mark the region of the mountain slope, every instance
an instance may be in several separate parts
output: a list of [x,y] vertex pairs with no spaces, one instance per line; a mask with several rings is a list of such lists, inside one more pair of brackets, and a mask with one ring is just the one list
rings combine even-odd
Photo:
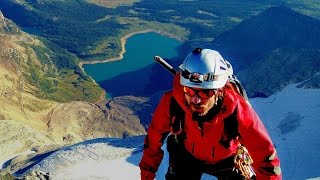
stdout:
[[[0,87],[0,100],[2,108],[0,110],[0,119],[11,119],[23,121],[30,124],[30,119],[41,121],[45,118],[46,114],[59,102],[64,102],[72,100],[85,100],[94,102],[98,100],[103,91],[97,84],[94,84],[88,76],[84,75],[80,68],[76,68],[75,61],[71,55],[56,48],[50,49],[46,44],[36,37],[28,34],[22,31],[11,21],[5,18],[0,23],[0,70],[0,81],[2,85]],[[60,66],[57,64],[57,60],[63,61],[69,58],[70,63],[66,63]],[[43,129],[43,125],[39,125],[38,123],[34,123],[35,127]],[[73,61],[75,69],[66,69],[67,66],[69,68]]]
[[[245,86],[250,97],[260,96],[265,97],[277,92],[290,83],[294,83],[308,79],[320,71],[319,65],[320,33],[320,21],[302,14],[296,12],[286,7],[281,6],[279,7],[272,7],[261,13],[249,19],[242,22],[234,28],[220,35],[210,44],[203,44],[203,48],[211,48],[219,50],[224,57],[231,62],[238,77]],[[121,90],[118,93],[122,95],[126,93],[131,94],[151,94],[159,90],[165,90],[171,88],[171,83],[172,75],[166,71],[163,67],[157,64],[153,64],[138,71],[120,75],[110,80],[100,83],[103,88],[111,87],[114,89],[119,86]],[[124,88],[128,84],[119,85],[111,82],[128,82],[133,76],[137,79],[143,79],[139,82],[148,82],[146,86],[139,85],[139,83],[131,82],[129,88]],[[175,58],[167,61],[177,70],[185,57]],[[308,88],[319,88],[319,83],[314,80],[308,82]]]
[[[281,91],[267,98],[253,98],[249,100],[265,125],[275,145],[281,161],[281,166],[283,175],[283,179],[306,179],[319,177],[319,172],[317,167],[320,162],[320,158],[318,150],[320,146],[318,138],[320,135],[318,118],[320,115],[320,89],[307,89],[297,88],[298,84],[290,84]],[[44,156],[33,154],[26,159],[33,159],[40,158],[39,162],[27,167],[24,163],[18,164],[7,164],[6,169],[13,167],[18,168],[13,170],[17,175],[22,176],[34,170],[48,172],[54,177],[68,177],[68,179],[76,179],[81,178],[85,179],[94,178],[98,178],[114,180],[121,179],[140,179],[138,164],[141,158],[141,153],[144,135],[125,139],[105,139],[107,138],[96,139],[65,147],[60,150]],[[156,179],[164,179],[164,175],[167,169],[168,155],[165,152],[164,159],[160,166]],[[205,176],[201,179],[212,179],[212,177]],[[162,147],[166,151],[165,146]]]
[[320,49],[320,21],[305,15],[296,12],[284,6],[278,6],[276,7],[272,7],[249,19],[242,22],[234,28],[218,36],[209,46],[220,51],[222,55],[232,63],[236,72],[245,68],[252,63],[258,60],[272,51],[279,48],[293,48],[316,49]]
[[[124,137],[132,135],[136,135],[145,134],[145,129],[140,123],[140,118],[149,116],[148,104],[144,98],[128,97],[120,97],[107,102],[108,107],[104,107],[106,102],[92,103],[100,100],[100,96],[104,97],[103,90],[77,67],[77,60],[74,56],[49,42],[26,33],[22,31],[11,21],[5,18],[4,21],[0,21],[0,80],[1,84],[0,89],[0,130],[1,134],[0,143],[0,161],[12,156],[34,148],[41,149],[49,145],[54,145],[59,146],[62,144],[74,143],[89,139],[101,137]],[[142,106],[141,103],[146,108],[140,108],[139,114],[135,114],[136,108]],[[143,115],[145,110],[147,115]]]
[[[55,102],[44,99],[37,96],[41,90],[30,82],[33,73],[32,68],[35,67],[52,70],[55,70],[49,62],[45,65],[41,64],[41,62],[37,57],[35,52],[29,47],[34,46],[42,46],[42,44],[39,40],[28,35],[22,32],[10,21],[6,19],[8,28],[1,28],[0,35],[1,40],[0,43],[0,81],[2,85],[0,87],[0,101],[2,105],[0,112],[1,119],[22,119],[27,120],[28,118],[37,117],[40,122],[41,117],[37,116],[43,111],[55,105]],[[43,76],[44,71],[38,70],[39,76]],[[35,65],[32,67],[29,66],[30,63]],[[33,76],[34,81],[37,77]],[[46,82],[44,78],[42,82]],[[50,81],[49,77],[47,81]]]
[[[57,142],[74,143],[89,139],[100,137],[124,137],[145,134],[145,130],[140,121],[141,121],[143,113],[147,114],[152,110],[148,110],[148,103],[145,98],[127,97],[118,97],[109,101],[106,108],[102,108],[94,104],[87,102],[81,102],[77,101],[61,104],[60,104],[50,111],[47,116],[48,134]],[[146,108],[142,108],[143,105]],[[138,108],[141,112],[139,113]]]
[[[280,90],[289,84],[300,82],[304,80],[309,79],[315,75],[320,72],[320,50],[297,49],[289,48],[281,48],[273,51],[266,56],[262,58],[258,61],[253,63],[247,68],[237,74],[238,78],[242,80],[242,83],[245,87],[249,96],[252,97],[258,96],[265,97],[269,96],[276,92]],[[303,88],[320,88],[320,81],[313,80],[309,80]]]
[[61,102],[67,102],[71,100],[84,100],[92,102],[99,100],[100,96],[103,92],[101,88],[90,79],[78,66],[79,59],[51,42],[45,40],[21,31],[11,20],[5,18],[0,24],[6,24],[8,28],[2,28],[1,37],[2,37],[1,46],[2,51],[0,52],[1,64],[7,70],[20,76],[24,84],[29,87],[28,92],[37,98],[48,99]]

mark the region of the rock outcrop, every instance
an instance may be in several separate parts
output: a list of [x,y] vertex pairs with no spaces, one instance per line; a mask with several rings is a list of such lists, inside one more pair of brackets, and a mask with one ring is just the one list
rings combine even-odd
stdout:
[[51,110],[47,117],[48,133],[56,142],[63,143],[73,143],[89,139],[101,137],[122,137],[145,134],[145,129],[140,123],[140,119],[132,107],[142,107],[137,105],[137,104],[145,102],[141,98],[129,97],[119,97],[115,100],[110,100],[105,108],[100,107],[95,104],[87,102],[75,101],[73,102],[60,104]]
[[0,165],[10,158],[22,153],[31,153],[37,151],[40,147],[43,148],[46,146],[51,146],[55,144],[46,134],[46,132],[37,131],[28,125],[12,120],[0,120]]
[[[0,17],[5,23],[0,22],[0,105],[0,166],[8,160],[22,153],[32,153],[36,151],[43,151],[50,150],[51,147],[57,147],[99,137],[124,137],[145,134],[145,128],[140,122],[142,118],[150,117],[150,110],[147,98],[133,97],[118,97],[110,100],[106,103],[101,101],[97,104],[84,101],[82,96],[87,97],[101,95],[100,91],[94,91],[95,86],[91,86],[88,79],[78,74],[73,74],[70,70],[70,74],[62,73],[68,80],[75,79],[80,81],[73,81],[73,85],[60,86],[60,91],[56,94],[67,103],[60,103],[53,100],[46,92],[64,83],[69,84],[62,77],[52,58],[53,54],[47,54],[52,52],[37,38],[22,31],[11,21],[5,18],[1,12]],[[75,88],[84,84],[88,84],[82,91]],[[65,97],[78,101],[66,101]],[[66,93],[62,93],[68,91],[70,87],[75,89]]]

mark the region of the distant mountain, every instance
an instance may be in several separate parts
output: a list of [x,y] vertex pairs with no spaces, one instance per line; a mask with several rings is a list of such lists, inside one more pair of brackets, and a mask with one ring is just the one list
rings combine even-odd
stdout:
[[[228,31],[223,33],[215,39],[208,47],[219,50],[223,56],[232,63],[235,72],[244,85],[250,97],[266,97],[280,90],[290,83],[295,83],[310,78],[320,71],[319,61],[320,39],[320,21],[311,17],[298,13],[284,6],[272,7],[253,17],[247,20],[242,22],[234,28]],[[308,86],[304,87],[315,88],[319,87],[319,83],[313,80],[308,82]]]
[[[315,75],[320,72],[320,50],[299,49],[289,48],[280,48],[273,51],[264,57],[257,61],[253,63],[247,68],[241,71],[237,74],[239,79],[241,79],[242,83],[245,87],[249,96],[252,97],[260,96],[261,97],[267,97],[280,90],[289,84],[300,82],[307,79],[311,79],[299,86],[299,87],[310,88],[320,88],[320,81],[315,80],[319,76],[315,76]],[[316,77],[312,78],[314,76]]]
[[284,6],[277,6],[269,8],[257,15],[252,17],[249,19],[242,22],[232,29],[223,33],[214,39],[212,43],[209,47],[220,51],[222,55],[232,63],[236,72],[237,72],[247,67],[256,61],[270,53],[274,50],[280,48],[293,48],[316,49],[320,49],[320,21],[314,18],[296,12]]
[[[234,28],[220,35],[210,44],[206,48],[217,49],[228,60],[232,63],[236,74],[244,85],[250,97],[266,97],[280,90],[290,83],[294,83],[308,79],[320,71],[319,63],[320,35],[320,21],[305,15],[296,12],[283,6],[272,7],[257,15],[241,23]],[[149,76],[148,85],[144,89],[146,94],[160,90],[170,89],[172,85],[171,81],[172,75],[159,65],[154,65],[149,67],[152,71]],[[183,62],[183,56],[179,59],[167,60],[171,65],[176,68]],[[319,88],[319,82],[315,80],[309,80],[305,87],[312,88]],[[145,78],[142,72],[140,76]],[[129,78],[132,74],[126,76]],[[104,84],[110,84],[109,81]]]

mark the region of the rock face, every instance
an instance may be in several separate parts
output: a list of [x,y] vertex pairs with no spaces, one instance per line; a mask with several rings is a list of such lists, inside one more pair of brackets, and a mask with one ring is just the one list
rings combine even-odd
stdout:
[[[59,104],[50,111],[42,121],[34,120],[30,120],[29,124],[36,123],[44,124],[46,121],[46,125],[37,125],[40,127],[47,127],[40,130],[25,123],[12,120],[0,120],[0,168],[3,163],[2,168],[6,169],[9,173],[13,170],[11,166],[17,167],[26,160],[31,152],[36,154],[48,152],[67,144],[72,144],[86,140],[105,137],[116,137],[125,138],[129,136],[146,134],[145,128],[140,122],[141,118],[145,118],[149,116],[152,109],[147,98],[128,96],[118,97],[108,101],[106,105],[102,107],[92,103],[80,101],[75,101],[68,103]],[[16,158],[9,160],[17,155],[21,155]]]
[[36,118],[40,120],[39,113],[42,114],[47,109],[48,109],[56,103],[54,102],[43,99],[37,98],[34,93],[35,87],[27,83],[26,76],[27,72],[25,67],[28,66],[28,63],[33,63],[28,60],[35,54],[30,53],[29,56],[27,54],[28,48],[22,46],[18,42],[25,41],[31,41],[35,44],[39,42],[24,34],[13,36],[15,35],[1,34],[0,32],[0,80],[1,84],[0,89],[0,119],[14,119],[23,121],[27,121],[30,119],[34,119]]
[[[155,106],[152,98],[153,97],[149,98],[130,96],[122,96],[114,98],[113,99],[106,103],[107,112],[109,115],[108,119],[114,119],[117,121],[123,121],[124,125],[129,126],[130,126],[136,130],[140,130],[140,126],[136,126],[141,124],[145,127],[147,127],[152,117],[152,114],[155,108]],[[157,100],[154,101],[158,102]]]
[[[44,54],[40,57],[32,47],[45,48],[45,45],[35,37],[23,32],[10,20],[4,19],[7,24],[0,23],[0,128],[0,166],[9,159],[21,153],[48,150],[47,146],[58,146],[77,142],[94,138],[105,137],[124,137],[145,134],[145,128],[140,122],[142,118],[149,118],[150,112],[147,98],[133,97],[119,97],[109,100],[107,103],[103,102],[100,105],[83,101],[73,101],[65,103],[61,103],[51,100],[45,95],[45,91],[41,91],[40,87],[48,87],[42,82],[57,82],[61,76],[59,74],[53,62],[42,62],[49,54]],[[76,93],[86,93],[92,95],[94,91],[76,91],[72,96],[78,98]],[[45,74],[48,72],[53,74],[56,79],[52,79]],[[66,91],[69,88],[61,88]],[[78,76],[71,76],[76,79]]]
[[267,97],[279,91],[285,87],[290,84],[302,82],[298,87],[303,88],[313,88],[315,89],[320,87],[319,75],[320,69],[320,64],[319,59],[320,55],[320,51],[318,50],[299,49],[293,48],[281,48],[275,50],[271,52],[260,60],[254,63],[250,66],[244,70],[239,72],[237,75],[246,89],[249,97]]
[[20,178],[16,178],[19,180],[21,179],[22,180],[26,179],[27,180],[27,179],[42,180],[50,180],[52,179],[49,173],[38,171],[33,171],[29,173],[25,176]]
[[145,101],[140,98],[128,97],[119,97],[115,100],[109,101],[106,108],[102,108],[92,103],[76,101],[68,103],[60,104],[51,110],[47,117],[48,133],[56,142],[63,143],[72,143],[94,138],[103,137],[122,137],[145,134],[145,129],[140,123],[140,119],[133,109],[127,106],[129,103],[133,107],[140,107],[136,105]]
[[[1,82],[0,91],[0,164],[4,163],[4,161],[13,156],[27,151],[31,151],[34,148],[49,146],[55,144],[46,133],[46,127],[44,119],[51,108],[55,106],[56,102],[38,98],[34,94],[34,87],[27,83],[26,78],[24,75],[24,69],[27,65],[28,60],[33,54],[27,55],[28,49],[18,42],[24,41],[36,44],[40,42],[25,34],[17,31],[16,34],[2,33],[7,31],[0,26],[0,81]],[[14,29],[12,22],[10,25],[10,30]]]
[[48,128],[48,133],[55,141],[60,142],[64,142],[81,141],[82,139],[86,139],[86,135],[90,135],[92,139],[95,136],[100,135],[100,136],[104,135],[102,131],[94,132],[94,127],[97,122],[103,121],[104,115],[102,111],[97,107],[93,104],[85,102],[79,102],[75,101],[73,102],[60,104],[51,110],[47,117],[48,123],[47,122]]
[[14,156],[14,155],[33,150],[34,151],[40,147],[50,146],[54,144],[54,142],[47,136],[45,132],[36,131],[28,125],[15,121],[11,120],[0,120],[0,164],[6,160],[10,157]]

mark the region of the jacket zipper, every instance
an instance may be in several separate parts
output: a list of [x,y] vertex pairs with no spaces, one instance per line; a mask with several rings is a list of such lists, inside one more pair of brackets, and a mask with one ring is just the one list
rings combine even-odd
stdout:
[[200,128],[200,133],[202,138],[204,135],[204,130],[203,125],[204,127],[204,122],[200,121],[198,121],[198,128]]

